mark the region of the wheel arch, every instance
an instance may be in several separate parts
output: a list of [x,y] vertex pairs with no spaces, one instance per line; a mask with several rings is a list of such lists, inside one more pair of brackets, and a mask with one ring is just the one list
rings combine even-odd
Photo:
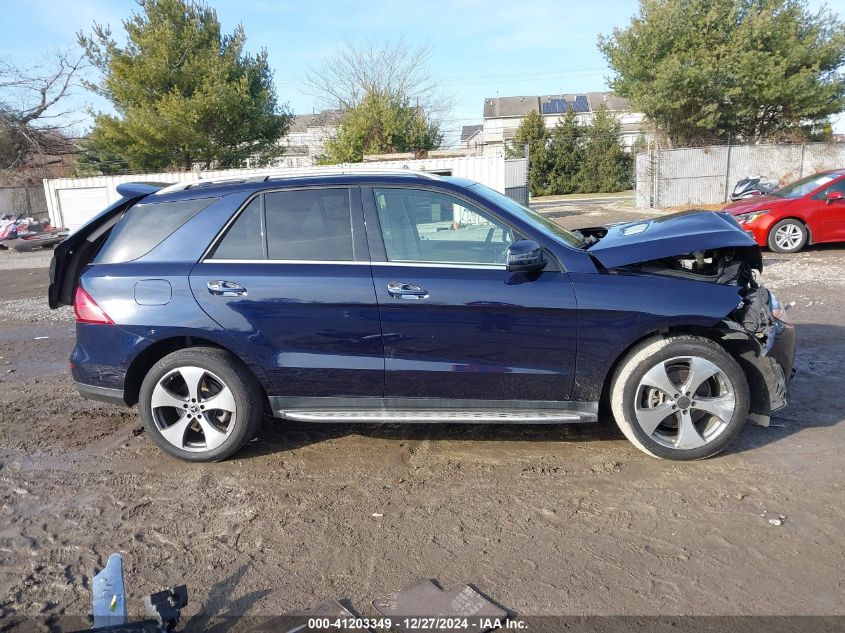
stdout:
[[210,347],[226,351],[241,362],[253,375],[261,388],[264,399],[268,404],[266,388],[261,376],[256,373],[235,351],[216,341],[199,336],[181,335],[166,338],[156,341],[144,349],[133,358],[127,370],[124,385],[124,401],[127,405],[131,406],[137,403],[142,382],[149,371],[157,361],[176,351],[196,347]]
[[719,345],[733,358],[738,362],[747,380],[751,397],[750,419],[758,424],[767,425],[771,410],[770,385],[758,362],[761,357],[759,344],[750,335],[744,336],[725,326],[704,327],[697,325],[678,325],[659,329],[647,333],[630,343],[617,357],[610,367],[604,379],[600,398],[599,411],[600,416],[612,415],[610,411],[610,389],[619,366],[635,348],[651,340],[683,335],[697,336],[708,339]]
[[773,222],[769,228],[766,235],[766,243],[769,244],[772,231],[776,225],[785,220],[794,220],[802,224],[807,232],[807,240],[806,245],[811,245],[814,243],[813,230],[809,223],[806,219],[794,214],[786,215]]

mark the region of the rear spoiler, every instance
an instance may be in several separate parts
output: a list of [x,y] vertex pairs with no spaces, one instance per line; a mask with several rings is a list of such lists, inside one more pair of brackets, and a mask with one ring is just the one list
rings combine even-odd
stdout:
[[139,198],[156,192],[168,186],[173,183],[143,182],[131,182],[120,184],[116,186],[116,190],[123,198],[130,199]]

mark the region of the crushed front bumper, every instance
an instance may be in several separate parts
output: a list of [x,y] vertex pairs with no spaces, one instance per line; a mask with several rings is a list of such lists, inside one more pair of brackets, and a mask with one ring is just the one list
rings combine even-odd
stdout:
[[771,347],[763,358],[769,361],[770,369],[766,373],[769,387],[771,411],[776,411],[786,406],[787,402],[788,385],[795,372],[794,365],[794,357],[796,345],[795,330],[791,324],[779,323],[778,330]]
[[793,364],[796,345],[795,330],[792,325],[778,322],[776,332],[770,344],[764,347],[756,338],[748,337],[744,342],[736,340],[732,342],[736,347],[734,354],[746,374],[750,392],[750,404],[749,421],[762,426],[768,426],[772,413],[787,406],[788,386],[794,372]]

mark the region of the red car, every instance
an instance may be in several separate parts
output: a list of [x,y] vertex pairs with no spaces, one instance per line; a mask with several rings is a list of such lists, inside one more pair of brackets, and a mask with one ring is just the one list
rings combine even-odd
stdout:
[[815,174],[783,187],[771,194],[733,202],[724,207],[724,211],[731,213],[740,224],[755,240],[759,245],[780,253],[795,253],[808,244],[845,241],[845,168]]

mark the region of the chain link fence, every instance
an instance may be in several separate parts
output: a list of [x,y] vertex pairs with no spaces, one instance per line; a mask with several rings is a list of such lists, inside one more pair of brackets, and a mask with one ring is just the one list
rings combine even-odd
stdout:
[[638,207],[660,208],[691,205],[709,205],[727,202],[737,181],[751,176],[784,184],[820,171],[845,167],[845,143],[809,143],[805,144],[714,145],[702,147],[665,149],[655,144],[636,156],[636,202]]

